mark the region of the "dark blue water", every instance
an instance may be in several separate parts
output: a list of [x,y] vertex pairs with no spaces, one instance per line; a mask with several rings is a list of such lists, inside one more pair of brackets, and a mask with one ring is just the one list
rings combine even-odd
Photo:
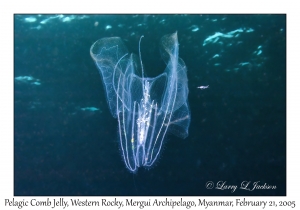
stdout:
[[[195,195],[286,195],[286,15],[281,15],[87,15],[67,15],[63,16],[51,15],[15,15],[14,40],[14,195]],[[143,62],[147,76],[152,77],[163,72],[165,65],[160,56],[159,41],[162,36],[177,31],[180,45],[180,56],[185,62],[188,69],[189,87],[189,101],[191,113],[191,123],[188,137],[184,140],[168,134],[160,158],[151,170],[140,169],[136,174],[129,173],[122,160],[118,139],[117,120],[112,117],[109,111],[101,78],[97,69],[89,53],[90,46],[99,38],[117,36],[123,39],[130,52],[138,54],[138,43],[140,36],[144,35],[141,46]],[[250,191],[239,189],[232,193],[230,190],[206,189],[207,181],[226,181],[226,185],[240,185],[244,181],[250,181],[250,186],[257,181],[262,185],[266,184],[277,188]],[[209,89],[201,90],[196,87],[209,84]]]

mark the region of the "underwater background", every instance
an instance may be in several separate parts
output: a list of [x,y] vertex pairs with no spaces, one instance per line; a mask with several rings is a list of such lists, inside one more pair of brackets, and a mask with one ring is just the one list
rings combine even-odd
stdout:
[[[203,195],[286,195],[286,15],[152,15],[58,15],[54,14],[40,15],[30,15],[14,15],[14,195],[59,195]],[[162,36],[177,32],[179,44],[179,55],[184,61],[187,67],[189,94],[188,98],[191,116],[189,135],[186,139],[181,139],[171,134],[167,135],[160,157],[150,170],[141,168],[134,175],[126,168],[121,155],[118,134],[117,120],[111,116],[100,74],[89,53],[92,44],[100,38],[118,36],[123,40],[129,51],[138,55],[140,37],[144,35],[141,44],[141,53],[146,77],[154,77],[162,73],[166,67],[160,55],[159,43]],[[269,186],[273,189],[262,189],[245,190],[216,189],[217,186],[241,185],[248,182],[251,189],[255,182],[262,186]],[[209,85],[208,89],[202,90],[196,87]],[[214,187],[210,190],[207,183],[214,183]]]

